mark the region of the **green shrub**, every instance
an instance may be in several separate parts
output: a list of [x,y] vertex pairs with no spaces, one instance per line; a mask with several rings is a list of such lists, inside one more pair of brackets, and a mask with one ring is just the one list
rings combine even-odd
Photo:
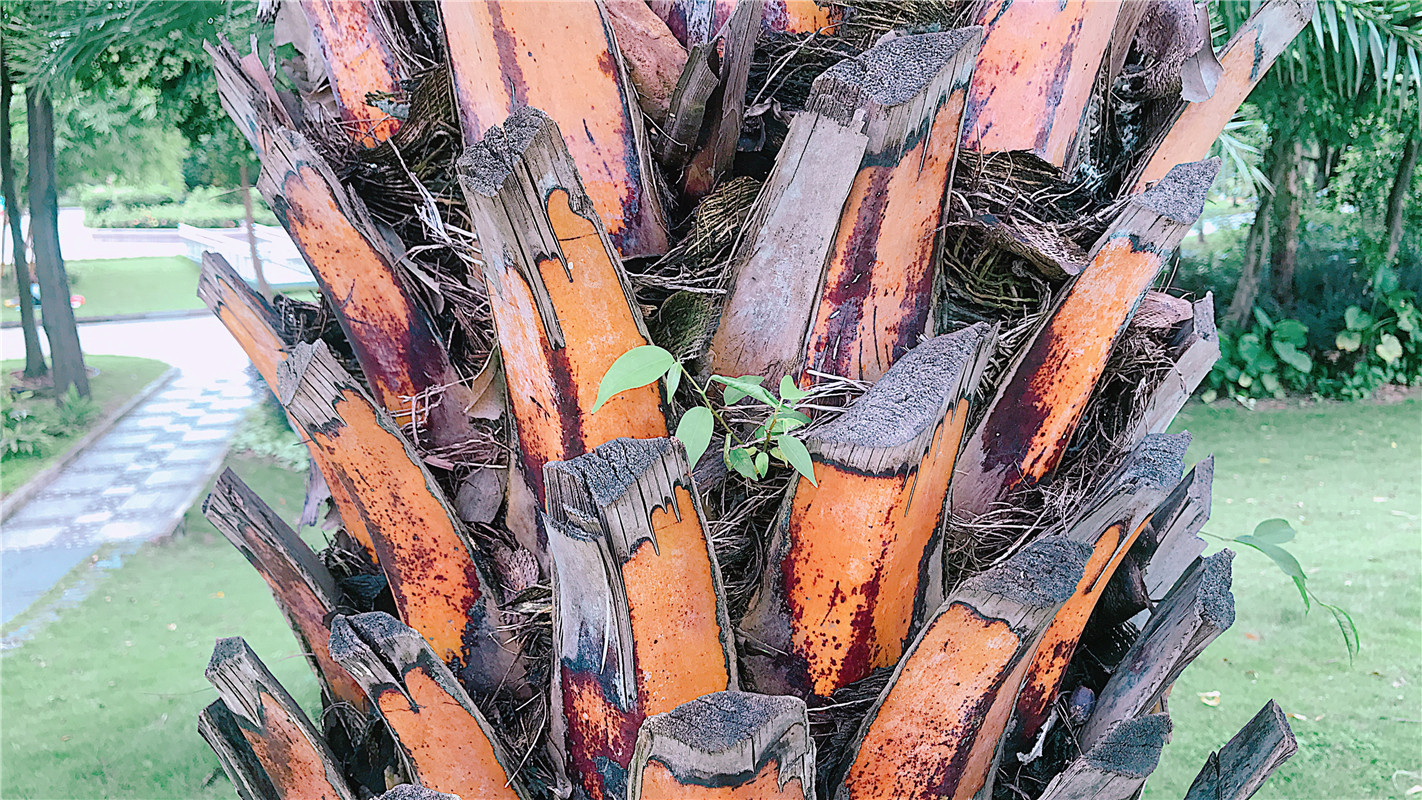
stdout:
[[[80,198],[84,202],[86,226],[97,228],[170,228],[182,224],[210,228],[237,227],[245,223],[245,212],[237,191],[212,188],[200,188],[184,195],[165,194],[157,190],[151,191],[102,187],[104,191],[96,191],[91,198],[86,194]],[[254,220],[260,224],[275,225],[277,219],[254,192]]]
[[1220,332],[1221,356],[1206,380],[1202,399],[1209,402],[1222,395],[1238,398],[1283,397],[1286,389],[1306,389],[1309,384],[1309,377],[1314,369],[1314,360],[1306,351],[1308,327],[1295,319],[1272,320],[1263,310],[1255,308],[1253,325],[1242,333]]
[[[7,460],[16,457],[41,456],[53,437],[45,428],[44,423],[27,409],[14,403],[8,394],[0,405],[0,460]],[[22,392],[15,399],[28,400],[32,393]]]

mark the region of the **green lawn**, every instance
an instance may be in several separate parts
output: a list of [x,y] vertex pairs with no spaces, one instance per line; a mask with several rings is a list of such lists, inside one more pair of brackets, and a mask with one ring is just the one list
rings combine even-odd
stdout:
[[[217,696],[202,674],[217,636],[243,635],[281,681],[312,712],[319,706],[317,687],[264,583],[236,550],[193,509],[185,520],[186,533],[167,543],[151,543],[125,559],[122,568],[98,576],[86,600],[61,612],[38,638],[0,656],[0,731],[0,798],[233,798],[233,789],[195,728],[197,713]],[[298,515],[303,495],[303,478],[261,459],[237,455],[228,463],[289,521]],[[6,626],[7,632],[25,623],[24,613]]]
[[[0,496],[8,495],[69,450],[85,433],[167,370],[169,365],[156,360],[122,356],[85,355],[86,365],[100,371],[89,380],[92,398],[99,408],[86,428],[46,440],[40,455],[12,457],[0,463]],[[29,399],[16,401],[16,406],[27,410],[44,424],[51,425],[56,421],[57,412],[53,398],[37,393]],[[11,373],[24,369],[23,359],[0,360],[0,391],[8,393],[14,381]]]
[[[77,319],[81,319],[131,313],[201,309],[205,307],[196,294],[199,266],[185,257],[166,257],[105,260],[72,261],[65,263],[73,294],[84,295],[85,303],[74,311]],[[17,295],[12,271],[0,286],[7,304],[0,312],[0,321],[19,321],[19,309],[9,307],[8,302]]]
[[[1293,586],[1263,557],[1246,551],[1234,561],[1238,621],[1182,678],[1171,697],[1176,733],[1146,797],[1180,798],[1210,750],[1224,742],[1271,697],[1307,721],[1293,721],[1302,748],[1259,796],[1276,798],[1397,798],[1422,780],[1422,638],[1419,581],[1422,577],[1422,403],[1414,401],[1392,406],[1334,405],[1255,413],[1235,406],[1189,408],[1181,422],[1196,434],[1195,460],[1213,450],[1217,458],[1215,514],[1207,530],[1226,536],[1247,532],[1262,519],[1285,515],[1300,532],[1293,547],[1319,596],[1351,609],[1362,632],[1363,650],[1352,666],[1328,616],[1317,609],[1306,617]],[[1,655],[0,797],[232,797],[232,790],[194,729],[195,714],[216,696],[201,675],[215,637],[241,633],[309,710],[317,703],[316,687],[261,580],[231,547],[190,511],[185,538],[145,546],[118,570],[101,576],[88,600],[61,613],[43,638]],[[289,519],[301,503],[302,479],[261,460],[243,456],[233,461],[238,472]],[[1197,692],[1220,691],[1218,708],[1199,703]]]
[[[1415,399],[1395,405],[1329,405],[1269,412],[1248,412],[1236,406],[1191,406],[1175,425],[1196,435],[1190,460],[1216,454],[1214,505],[1207,531],[1227,537],[1247,533],[1264,518],[1287,517],[1299,534],[1289,547],[1309,574],[1309,585],[1321,598],[1349,609],[1360,629],[1362,650],[1352,665],[1327,611],[1316,608],[1306,616],[1297,592],[1270,561],[1254,551],[1240,552],[1234,563],[1237,621],[1184,673],[1170,697],[1175,732],[1145,797],[1181,798],[1211,749],[1223,743],[1272,697],[1292,718],[1300,749],[1256,797],[1267,798],[1400,798],[1422,781],[1422,493],[1422,404]],[[1217,690],[1222,697],[1217,708],[1204,705],[1197,695]]]

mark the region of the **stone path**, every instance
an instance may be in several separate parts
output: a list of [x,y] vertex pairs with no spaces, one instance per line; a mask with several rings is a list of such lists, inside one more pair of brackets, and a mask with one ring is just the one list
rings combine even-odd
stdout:
[[141,542],[169,532],[217,470],[244,411],[255,400],[246,376],[239,372],[225,376],[191,375],[186,372],[129,414],[66,468],[61,476],[0,525],[0,623],[6,622],[28,607],[76,565],[91,557],[100,545],[111,542]]

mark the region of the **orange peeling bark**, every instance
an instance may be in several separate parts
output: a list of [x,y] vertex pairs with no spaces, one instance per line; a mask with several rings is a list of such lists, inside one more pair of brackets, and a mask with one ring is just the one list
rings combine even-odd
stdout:
[[965,399],[938,430],[921,464],[909,473],[879,477],[866,475],[828,463],[816,463],[817,488],[801,477],[793,502],[790,525],[792,558],[782,566],[791,613],[795,653],[805,658],[812,693],[824,696],[871,673],[874,669],[896,664],[908,639],[917,599],[911,588],[919,585],[925,554],[936,531],[969,405]]
[[367,93],[399,94],[400,66],[388,39],[380,34],[384,24],[374,3],[343,0],[301,0],[301,4],[324,57],[326,69],[343,121],[351,126],[349,132],[358,143],[371,147],[385,140],[399,127],[399,120],[365,102]]
[[421,783],[431,789],[464,797],[492,800],[517,798],[518,794],[511,788],[488,738],[469,712],[451,699],[444,689],[421,669],[415,668],[402,675],[408,695],[391,686],[376,698],[382,715],[391,727],[399,731],[400,741],[417,767]]
[[721,642],[722,632],[717,613],[716,590],[701,521],[688,489],[675,486],[676,508],[656,508],[650,520],[656,543],[643,542],[623,568],[637,670],[639,707],[643,716],[665,712],[704,694],[727,689],[730,682],[723,650],[706,644]]
[[1065,166],[1077,142],[1079,128],[1119,10],[1120,0],[1063,0],[1059,2],[1014,2],[1010,0],[992,0],[983,5],[974,23],[988,28],[976,68],[965,114],[963,147],[977,152],[1029,151],[1057,167]]
[[253,731],[247,724],[239,723],[244,737],[284,800],[344,800],[346,796],[333,790],[327,774],[328,765],[321,752],[312,745],[299,724],[291,718],[286,708],[269,694],[262,692],[258,695],[261,705],[262,729]]

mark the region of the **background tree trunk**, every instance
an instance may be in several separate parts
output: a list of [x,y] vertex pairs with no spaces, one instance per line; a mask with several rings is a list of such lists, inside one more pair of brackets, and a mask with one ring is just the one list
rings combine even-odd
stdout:
[[35,269],[41,291],[42,319],[50,346],[53,371],[53,384],[57,397],[73,386],[81,396],[90,396],[89,382],[70,301],[70,290],[60,250],[55,162],[53,104],[47,93],[31,89],[26,92],[28,118],[29,202]]
[[1273,210],[1277,191],[1287,180],[1291,143],[1281,128],[1271,128],[1271,143],[1265,151],[1262,167],[1270,185],[1261,187],[1255,214],[1246,243],[1240,276],[1224,319],[1225,326],[1239,326],[1245,322],[1253,308],[1263,282],[1264,274],[1263,270],[1275,237],[1271,236],[1274,218]]
[[11,236],[19,309],[25,349],[24,376],[28,378],[41,377],[48,370],[40,344],[30,289],[31,280],[12,156],[10,108],[13,96],[12,80],[3,47],[0,43],[0,186]]
[[1384,265],[1390,266],[1395,258],[1399,249],[1403,233],[1404,213],[1413,175],[1418,161],[1419,143],[1419,130],[1414,126],[1406,141],[1388,200],[1386,219],[1386,229],[1388,233],[1387,247]]
[[245,160],[240,164],[240,187],[244,211],[247,238],[251,261],[258,290],[264,298],[270,301],[273,297],[272,289],[266,279],[258,250],[254,224],[254,215],[248,166]]
[[1270,252],[1271,266],[1271,285],[1273,296],[1282,307],[1289,308],[1293,299],[1293,277],[1297,263],[1303,201],[1302,181],[1303,151],[1301,118],[1304,112],[1304,102],[1301,96],[1296,101],[1296,114],[1281,121],[1280,135],[1283,141],[1282,149],[1281,180],[1274,180]]

